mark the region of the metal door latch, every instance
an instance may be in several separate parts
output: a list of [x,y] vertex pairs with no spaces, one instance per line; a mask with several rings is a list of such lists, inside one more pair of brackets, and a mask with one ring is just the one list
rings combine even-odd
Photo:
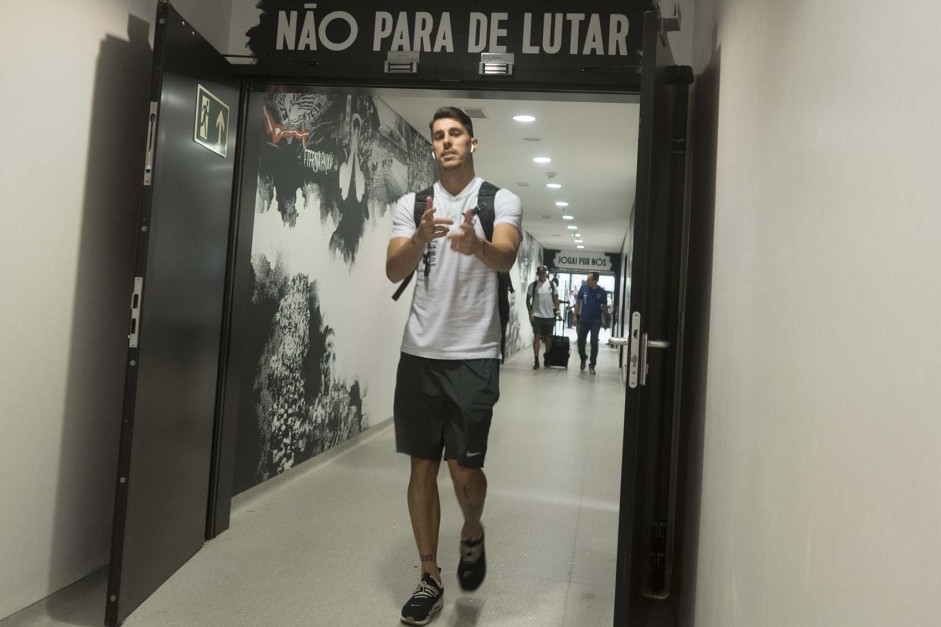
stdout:
[[384,72],[387,74],[417,74],[419,63],[419,53],[408,51],[391,51],[387,53],[387,58],[384,65]]
[[629,384],[629,388],[636,388],[640,385],[645,385],[649,369],[648,360],[648,350],[653,348],[660,349],[666,349],[670,347],[670,342],[666,340],[650,340],[647,333],[641,333],[641,316],[640,312],[634,312],[631,319]]
[[140,316],[140,312],[142,293],[142,287],[143,281],[142,277],[135,277],[134,282],[134,289],[132,294],[131,311],[130,332],[128,336],[129,340],[129,348],[138,348],[138,340]]
[[147,144],[145,157],[144,186],[152,186],[153,174],[155,145],[156,137],[155,137],[159,105],[158,102],[150,102],[150,108],[147,138]]
[[639,312],[634,312],[632,315],[629,341],[630,345],[629,354],[629,388],[637,388],[639,383],[640,351],[640,328],[641,316]]
[[678,0],[674,0],[673,7],[673,14],[665,16],[662,11],[662,5],[657,2],[657,11],[660,28],[660,37],[665,46],[667,43],[667,34],[670,32],[677,32],[681,30],[681,13]]
[[514,53],[482,53],[479,65],[479,75],[484,76],[512,76],[514,72],[515,57]]

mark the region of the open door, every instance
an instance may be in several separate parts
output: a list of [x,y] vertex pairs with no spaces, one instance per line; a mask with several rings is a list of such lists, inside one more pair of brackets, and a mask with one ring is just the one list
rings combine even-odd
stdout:
[[157,8],[148,149],[142,173],[143,183],[127,365],[106,614],[107,625],[117,625],[202,546],[206,532],[216,393],[222,324],[239,99],[239,90],[228,63],[164,0]]
[[679,417],[685,278],[686,135],[689,85],[693,82],[691,68],[674,66],[661,19],[654,12],[645,13],[637,184],[630,277],[631,281],[630,309],[624,323],[629,335],[628,387],[626,397],[615,611],[615,625],[648,626],[677,626],[682,527],[682,461],[685,448]]

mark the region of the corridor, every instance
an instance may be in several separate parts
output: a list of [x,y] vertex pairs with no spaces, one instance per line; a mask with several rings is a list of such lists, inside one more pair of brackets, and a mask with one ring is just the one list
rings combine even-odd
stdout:
[[[439,553],[445,589],[445,608],[432,626],[600,626],[612,623],[624,392],[615,349],[601,345],[596,376],[579,372],[574,342],[570,368],[532,371],[532,348],[523,349],[502,367],[501,400],[496,407],[486,467],[490,487],[483,519],[487,529],[488,578],[475,594],[462,593],[456,581],[457,543],[461,520],[446,468],[441,469],[442,520]],[[309,625],[393,626],[399,623],[399,610],[412,591],[419,574],[405,500],[408,472],[407,458],[395,453],[392,424],[390,419],[345,444],[239,496],[233,502],[231,528],[207,545],[126,620],[127,627]],[[102,625],[107,573],[103,570],[0,623],[0,627],[47,625]]]

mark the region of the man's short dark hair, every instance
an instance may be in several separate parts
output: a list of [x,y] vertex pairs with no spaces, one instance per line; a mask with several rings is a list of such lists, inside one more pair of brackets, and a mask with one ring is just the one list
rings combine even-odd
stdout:
[[471,119],[462,109],[455,107],[440,107],[435,113],[428,127],[433,131],[434,122],[440,119],[454,119],[460,122],[466,129],[471,137],[474,137],[473,124]]
[[592,279],[596,281],[598,281],[600,275],[596,272],[589,272],[587,276]]

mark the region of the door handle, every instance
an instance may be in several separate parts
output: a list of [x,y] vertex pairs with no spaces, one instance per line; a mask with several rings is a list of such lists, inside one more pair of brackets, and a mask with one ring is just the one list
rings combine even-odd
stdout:
[[640,385],[646,385],[646,381],[649,369],[648,358],[648,350],[654,348],[662,350],[670,347],[670,342],[666,340],[650,340],[647,333],[643,333],[640,349],[640,359],[641,363],[640,376]]
[[635,388],[645,386],[649,368],[647,358],[649,349],[658,349],[662,350],[670,348],[671,344],[669,340],[650,340],[647,333],[641,333],[641,312],[633,312],[632,316],[629,341],[630,345],[629,356],[629,388]]

